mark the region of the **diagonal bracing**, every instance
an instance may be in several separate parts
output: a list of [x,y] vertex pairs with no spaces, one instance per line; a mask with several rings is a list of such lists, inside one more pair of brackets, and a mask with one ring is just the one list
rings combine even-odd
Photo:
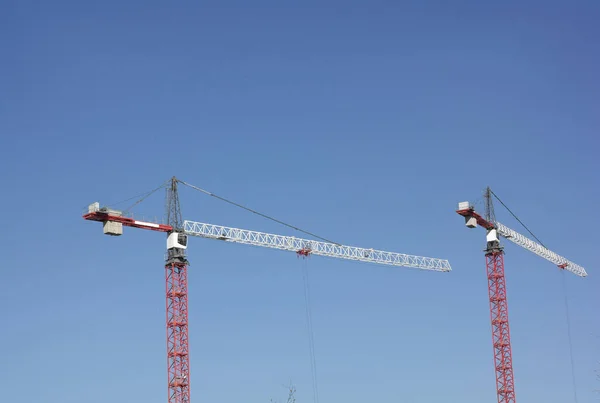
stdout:
[[295,252],[373,263],[397,266],[401,266],[443,272],[452,271],[448,260],[435,258],[424,257],[357,247],[341,245],[325,242],[310,240],[288,236],[278,235],[191,221],[185,220],[184,225],[184,231],[187,235],[271,248]]

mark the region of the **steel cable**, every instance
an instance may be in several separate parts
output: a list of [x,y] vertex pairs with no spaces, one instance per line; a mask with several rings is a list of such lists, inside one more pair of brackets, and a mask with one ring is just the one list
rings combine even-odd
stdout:
[[180,180],[177,181],[191,188],[223,201],[241,208],[258,215],[293,229],[298,231],[312,236],[316,238],[336,245],[340,246],[342,245],[338,243],[319,236],[315,234],[301,229],[297,227],[279,220],[267,215],[227,199],[208,191]]

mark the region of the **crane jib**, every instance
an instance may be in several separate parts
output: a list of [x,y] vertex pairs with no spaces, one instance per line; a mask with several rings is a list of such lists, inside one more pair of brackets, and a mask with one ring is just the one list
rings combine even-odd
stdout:
[[240,229],[204,223],[194,222],[185,220],[184,225],[184,231],[187,235],[271,248],[295,252],[303,256],[316,255],[388,265],[401,266],[437,271],[447,272],[451,271],[449,260],[403,254],[394,252],[389,252],[366,248],[355,247],[293,237]]

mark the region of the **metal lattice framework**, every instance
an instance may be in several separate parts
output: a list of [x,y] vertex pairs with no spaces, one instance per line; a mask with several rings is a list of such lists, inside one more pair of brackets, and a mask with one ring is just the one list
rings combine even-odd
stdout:
[[469,202],[459,202],[457,213],[465,218],[465,225],[471,229],[481,225],[487,232],[486,267],[487,271],[494,354],[494,358],[498,403],[515,403],[515,384],[513,370],[506,287],[504,269],[504,253],[499,241],[500,236],[524,248],[553,263],[562,269],[567,270],[581,277],[588,276],[584,268],[549,250],[541,244],[537,243],[496,221],[492,200],[493,191],[488,187],[485,194],[486,201],[485,210],[485,218],[476,212]]
[[168,386],[168,403],[190,403],[189,367],[188,316],[188,296],[187,265],[180,263],[165,264],[166,290],[166,312],[167,346]]
[[490,307],[493,343],[498,403],[515,403],[515,396],[514,377],[512,363],[512,357],[509,322],[507,298],[504,270],[503,251],[494,251],[486,254],[486,262]]
[[309,254],[388,265],[408,267],[443,272],[450,272],[451,268],[448,260],[410,255],[349,246],[285,236],[240,229],[185,220],[184,225],[184,231],[187,235],[265,247],[295,252],[304,251]]
[[587,277],[587,273],[584,268],[553,252],[541,245],[498,222],[495,222],[498,232],[498,234],[510,241],[528,250],[566,270],[571,272],[576,275],[583,277]]
[[[186,257],[187,239],[188,235],[290,251],[302,256],[317,255],[371,263],[410,267],[441,272],[452,271],[448,260],[423,257],[341,245],[330,242],[321,242],[286,236],[270,234],[215,225],[182,220],[177,187],[178,182],[265,217],[274,219],[181,181],[173,177],[166,192],[166,223],[162,224],[137,220],[121,211],[106,207],[101,208],[98,202],[91,203],[82,218],[103,223],[103,233],[112,236],[119,236],[123,234],[123,226],[167,233],[167,252],[165,256],[167,357],[168,381],[168,403],[190,403],[190,368],[188,322],[188,289],[187,268],[189,263]],[[157,190],[144,195],[136,204]],[[282,224],[291,226],[280,221],[274,220]],[[313,234],[307,233],[311,236],[319,237]]]

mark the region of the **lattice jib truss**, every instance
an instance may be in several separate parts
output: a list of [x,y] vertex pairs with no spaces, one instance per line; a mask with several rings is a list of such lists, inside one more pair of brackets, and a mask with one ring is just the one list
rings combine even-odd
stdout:
[[586,277],[587,273],[584,268],[553,252],[541,245],[498,222],[495,223],[499,235],[520,246],[555,264],[560,267],[581,277]]
[[293,237],[259,232],[185,220],[184,225],[184,231],[187,235],[238,243],[271,248],[299,253],[306,255],[308,254],[395,266],[401,266],[443,272],[452,271],[448,260],[410,255],[364,248],[348,246]]

